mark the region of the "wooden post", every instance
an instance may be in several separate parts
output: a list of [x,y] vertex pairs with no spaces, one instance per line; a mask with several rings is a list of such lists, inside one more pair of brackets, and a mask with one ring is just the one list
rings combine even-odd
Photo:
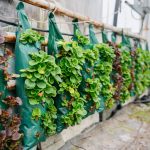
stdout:
[[[101,22],[90,19],[88,16],[83,16],[77,13],[75,13],[67,9],[63,8],[59,6],[56,6],[55,4],[48,2],[44,0],[20,0],[22,1],[35,6],[45,9],[49,10],[53,11],[52,10],[56,9],[56,13],[59,13],[66,16],[73,18],[77,18],[81,21],[84,21],[91,22],[95,27],[104,28],[108,30],[110,30],[119,34],[122,34],[122,29],[120,28],[115,27],[107,24],[105,24]],[[124,31],[124,35],[126,35],[130,37],[139,39],[143,40],[147,40],[145,38],[137,34],[132,34],[134,33]]]

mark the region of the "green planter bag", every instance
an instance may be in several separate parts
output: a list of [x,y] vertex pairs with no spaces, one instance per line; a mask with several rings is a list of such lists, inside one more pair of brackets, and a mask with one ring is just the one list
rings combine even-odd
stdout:
[[[55,56],[58,55],[60,51],[58,44],[59,41],[63,41],[63,38],[60,32],[56,23],[55,18],[53,13],[50,13],[49,16],[49,29],[48,46],[48,53],[49,55],[53,55],[56,59],[57,64],[59,64],[60,60],[60,59]],[[64,98],[67,94],[66,92],[63,94],[58,94],[56,98],[55,99],[55,103],[57,110],[57,117],[56,121],[57,127],[57,133],[59,133],[64,129],[68,127],[62,122],[62,116],[66,114],[68,111],[65,106],[64,108],[62,105],[63,100],[63,96]],[[56,85],[57,89],[59,88],[59,85]]]
[[[97,45],[101,45],[101,43],[99,43],[94,31],[93,25],[91,24],[89,24],[89,34],[90,42],[93,46],[94,49],[98,48]],[[102,112],[105,108],[104,98],[101,96],[101,93],[99,96],[100,100],[99,98],[100,102],[100,106],[97,110],[97,112]],[[96,77],[99,78],[101,76],[100,72],[95,72]],[[100,60],[100,56],[97,62],[96,62],[94,67],[99,64],[101,63]],[[101,88],[102,90],[102,87],[98,87]]]
[[[32,113],[34,108],[39,108],[42,110],[42,114],[43,114],[45,110],[41,104],[35,105],[31,105],[29,102],[25,88],[25,82],[24,78],[20,77],[21,78],[17,78],[16,83],[16,88],[17,96],[21,98],[23,103],[21,107],[20,108],[20,114],[22,119],[21,130],[22,131],[24,135],[23,142],[24,149],[30,149],[41,141],[44,141],[45,139],[44,131],[43,130],[40,125],[42,121],[38,120],[34,120],[32,117]],[[38,52],[40,48],[40,43],[36,42],[37,43],[31,43],[29,44],[28,42],[24,43],[23,44],[20,40],[21,33],[26,31],[31,28],[29,24],[28,19],[24,11],[24,4],[21,2],[20,2],[17,7],[18,16],[20,21],[20,25],[22,26],[22,31],[20,30],[20,26],[18,29],[16,42],[15,53],[16,59],[16,63],[15,67],[16,69],[16,73],[19,74],[21,73],[20,70],[25,69],[29,67],[29,61],[30,59],[29,54],[32,52]]]
[[[123,34],[122,35],[122,40],[121,45],[122,49],[123,49],[130,52],[130,56],[127,56],[131,58],[131,62],[125,62],[129,64],[127,65],[131,65],[128,67],[130,67],[131,81],[129,88],[128,88],[130,92],[130,96],[133,96],[131,97],[135,96],[135,88],[134,90],[135,76],[134,78],[135,74],[135,67],[134,69],[135,58],[136,46],[138,44],[135,44],[135,46],[132,48],[129,38],[127,37]],[[127,93],[126,94],[127,96]]]
[[57,96],[55,100],[55,104],[57,109],[57,118],[56,122],[57,126],[57,131],[58,133],[62,131],[64,129],[70,126],[80,123],[82,119],[86,112],[84,109],[84,102],[79,93],[77,87],[79,86],[81,79],[80,75],[81,65],[83,61],[83,57],[82,50],[78,45],[77,42],[71,41],[70,42],[64,41],[59,31],[55,21],[54,15],[50,12],[49,19],[49,33],[48,46],[48,50],[49,54],[51,54],[55,56],[57,64],[60,66],[62,75],[61,76],[62,82],[58,85],[56,84],[57,89],[59,89],[57,92]]
[[99,59],[99,55],[98,50],[99,49],[95,48],[95,44],[99,42],[98,41],[95,36],[92,25],[89,26],[89,35],[90,41],[87,37],[83,36],[79,28],[78,21],[76,18],[75,20],[73,20],[74,31],[74,35],[73,40],[78,42],[78,43],[83,49],[84,56],[85,58],[85,62],[83,65],[82,72],[81,70],[82,76],[82,82],[79,88],[80,93],[84,99],[85,101],[85,110],[87,111],[87,115],[84,117],[86,117],[92,114],[96,111],[100,112],[103,110],[103,106],[104,107],[100,97],[101,84],[98,77],[95,77],[94,68],[94,67],[96,63]]

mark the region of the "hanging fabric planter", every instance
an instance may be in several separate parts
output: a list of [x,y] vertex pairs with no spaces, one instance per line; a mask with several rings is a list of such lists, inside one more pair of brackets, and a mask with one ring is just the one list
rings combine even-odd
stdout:
[[[45,140],[45,138],[44,131],[40,125],[41,124],[41,120],[37,118],[38,119],[33,119],[33,115],[34,113],[37,115],[41,115],[39,111],[40,109],[42,114],[46,111],[45,110],[42,105],[43,104],[32,104],[27,95],[29,94],[26,91],[25,87],[27,87],[31,89],[34,89],[34,85],[35,85],[34,81],[30,79],[33,77],[32,74],[25,81],[25,79],[21,77],[17,78],[16,83],[16,88],[17,96],[21,98],[23,103],[21,107],[20,108],[20,114],[22,119],[22,123],[21,128],[20,128],[24,135],[23,142],[24,149],[29,149],[31,148],[40,142]],[[34,52],[38,52],[40,49],[40,42],[38,41],[34,41],[30,40],[30,35],[32,40],[33,38],[31,34],[31,28],[24,10],[24,5],[21,1],[16,8],[17,10],[20,23],[18,28],[17,35],[15,51],[16,61],[16,73],[18,74],[22,73],[20,71],[29,67],[29,61],[30,59],[29,54]],[[20,25],[22,26],[22,30],[21,32]],[[28,38],[25,37],[28,36]]]
[[102,39],[103,43],[108,43],[109,40],[108,39],[107,34],[104,30],[103,28],[102,31]]
[[[80,88],[80,92],[82,96],[86,100],[85,104],[85,108],[87,111],[87,113],[86,117],[92,114],[97,110],[98,112],[102,111],[101,104],[100,94],[101,86],[101,82],[100,84],[99,78],[95,77],[94,67],[99,58],[98,49],[94,47],[94,45],[92,42],[96,43],[98,43],[97,38],[96,40],[95,34],[93,30],[93,26],[91,24],[89,27],[89,34],[90,40],[89,42],[89,39],[83,35],[82,34],[79,28],[79,27],[77,19],[75,20],[73,20],[74,30],[74,38],[84,50],[85,62],[83,66],[82,75],[83,78],[82,81]],[[102,106],[103,108],[103,103]],[[90,42],[91,41],[91,44]]]

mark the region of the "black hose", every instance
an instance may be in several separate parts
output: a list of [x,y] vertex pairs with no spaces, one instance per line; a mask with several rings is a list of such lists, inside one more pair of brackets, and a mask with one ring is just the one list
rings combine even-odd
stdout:
[[[14,26],[18,27],[18,24],[17,24],[13,22],[7,21],[0,19],[0,22],[8,24]],[[37,28],[31,28],[34,30],[41,32],[49,32],[49,30],[45,30]],[[62,35],[69,36],[74,36],[74,34],[62,33]],[[100,31],[101,32],[97,32],[94,34],[100,34],[102,32]],[[89,36],[89,34],[84,35],[87,36]],[[21,25],[20,24],[20,26],[21,26]]]

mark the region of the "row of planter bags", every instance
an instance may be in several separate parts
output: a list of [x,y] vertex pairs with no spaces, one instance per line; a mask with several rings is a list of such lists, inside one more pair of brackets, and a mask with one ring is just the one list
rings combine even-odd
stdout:
[[[69,88],[70,89],[62,92],[53,97],[50,97],[52,103],[38,103],[34,105],[29,102],[29,98],[27,95],[30,90],[28,92],[25,88],[26,81],[24,77],[20,77],[16,79],[16,95],[22,99],[23,104],[20,106],[19,111],[22,120],[20,129],[23,134],[23,143],[24,149],[30,149],[42,141],[45,141],[48,135],[46,132],[48,127],[44,129],[41,125],[43,121],[41,117],[37,119],[33,119],[33,110],[40,110],[40,116],[42,116],[49,112],[49,116],[47,116],[47,120],[53,110],[55,113],[52,120],[53,125],[50,130],[56,130],[56,133],[60,133],[64,129],[70,126],[80,123],[81,120],[92,114],[96,111],[101,113],[105,108],[105,104],[108,100],[113,99],[113,92],[111,90],[105,91],[106,87],[113,88],[114,81],[111,77],[111,72],[115,73],[117,72],[113,72],[113,66],[107,64],[113,64],[113,59],[116,58],[112,48],[110,49],[108,45],[104,44],[99,45],[92,26],[90,23],[89,28],[89,40],[84,36],[82,34],[79,28],[77,19],[73,20],[74,31],[74,35],[71,42],[62,43],[57,41],[64,40],[57,26],[53,13],[50,13],[48,19],[49,23],[48,49],[47,54],[43,54],[46,58],[48,53],[49,58],[55,60],[56,64],[59,64],[60,68],[56,67],[57,69],[61,69],[64,82],[63,82],[62,86],[66,86],[64,83],[67,82],[70,74],[73,77],[73,73],[65,72],[65,69],[71,67],[77,63],[78,63],[78,70],[80,70],[76,75],[78,78],[78,84],[75,89]],[[17,7],[18,16],[20,23],[18,27],[17,34],[15,52],[15,68],[16,74],[21,74],[20,70],[24,70],[30,67],[29,62],[31,60],[31,56],[28,54],[39,52],[41,49],[41,43],[37,41],[34,43],[25,43],[25,44],[20,41],[21,34],[25,31],[31,29],[27,16],[24,10],[24,5],[21,1]],[[79,52],[84,49],[86,57],[84,61],[78,62],[72,62],[72,66],[66,65],[66,68],[61,68],[61,67],[61,63],[65,63],[66,59],[73,60],[74,56],[82,59],[82,54],[77,52]],[[102,31],[102,36],[103,42],[112,45],[116,42],[116,38],[115,34],[112,34],[112,42],[109,42],[106,32]],[[6,96],[8,92],[5,87],[5,82],[3,78],[3,73],[0,69],[1,76],[0,81],[0,89],[4,94]],[[129,51],[131,49],[131,45],[128,39],[123,34],[122,41],[122,45],[126,47]],[[68,50],[71,55],[69,56],[65,55],[61,57],[57,57],[62,49]],[[75,104],[78,108],[71,107],[71,108],[64,105],[64,98],[67,103],[77,102]],[[107,71],[103,72],[103,68],[100,67],[100,63],[104,65],[104,67],[108,67]],[[57,89],[59,85],[54,81],[53,85]],[[92,89],[98,89],[96,93],[92,94]],[[75,79],[75,77],[69,80],[71,80],[70,85]],[[36,70],[30,69],[31,73]],[[49,105],[55,106],[51,109]],[[39,95],[35,98],[40,99]],[[57,75],[57,81],[60,80]],[[70,122],[69,117],[73,119]],[[34,93],[34,89],[30,91]],[[131,91],[134,96],[134,91]],[[1,101],[4,98],[4,97],[1,97]],[[82,64],[82,71],[80,68]],[[0,103],[1,107],[4,105]],[[100,54],[97,53],[98,49]],[[84,99],[87,99],[86,103]],[[55,132],[51,133],[55,135]],[[72,94],[76,93],[76,95]],[[40,57],[39,55],[36,56]]]

